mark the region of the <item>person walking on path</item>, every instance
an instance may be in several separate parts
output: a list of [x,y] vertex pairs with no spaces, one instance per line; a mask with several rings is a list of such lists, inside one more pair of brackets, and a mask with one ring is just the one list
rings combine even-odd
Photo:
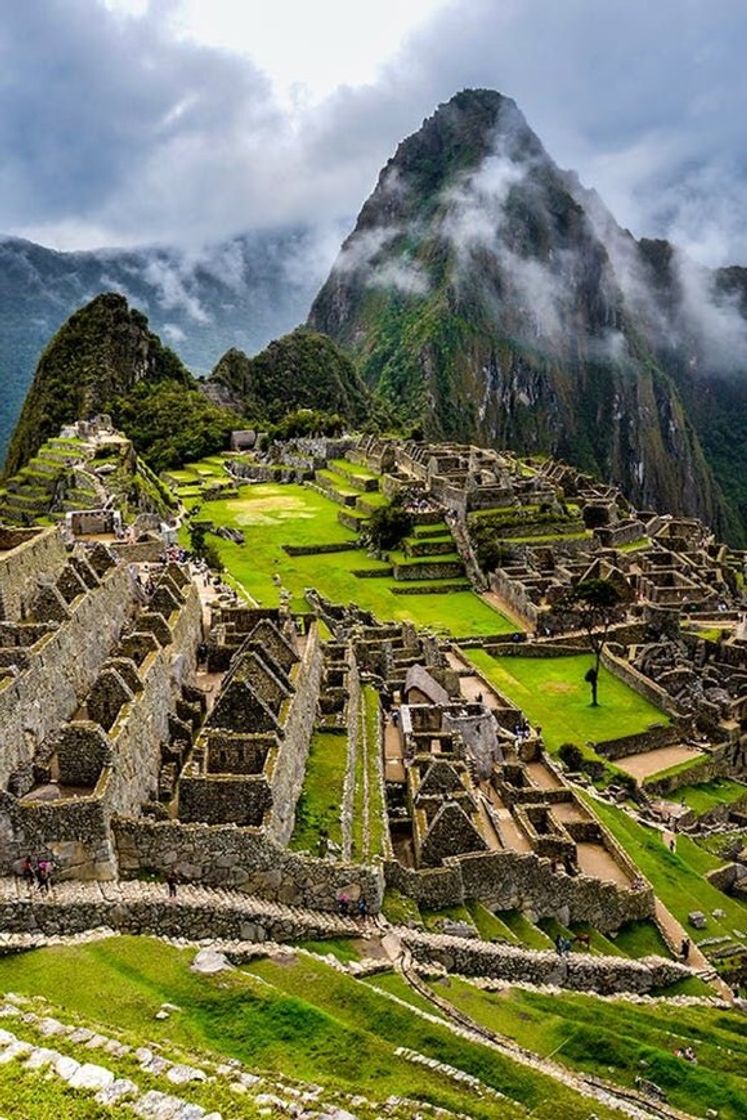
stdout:
[[168,888],[168,895],[169,899],[175,899],[177,895],[177,881],[174,873],[170,871],[166,876],[166,881]]
[[33,887],[35,880],[35,876],[33,864],[31,857],[28,856],[23,860],[21,873],[24,881],[29,887]]
[[681,955],[684,962],[688,962],[690,951],[690,938],[686,936],[683,939],[681,945]]
[[38,888],[41,893],[48,893],[51,885],[51,864],[46,859],[38,860],[36,874]]

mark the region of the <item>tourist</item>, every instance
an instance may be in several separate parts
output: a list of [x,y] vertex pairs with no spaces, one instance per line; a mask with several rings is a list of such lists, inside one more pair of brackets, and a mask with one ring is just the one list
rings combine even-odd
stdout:
[[368,912],[367,909],[367,903],[365,898],[362,894],[358,901],[357,907],[358,915],[362,919],[366,917]]
[[676,839],[674,835],[671,835],[668,842],[670,852],[675,853],[676,851]]
[[348,916],[348,900],[347,895],[343,893],[340,895],[338,900],[339,912],[341,916]]
[[690,950],[691,944],[689,937],[685,936],[682,940],[681,947],[681,955],[684,962],[688,961],[689,957]]
[[51,863],[45,859],[40,859],[37,864],[36,877],[38,889],[43,893],[48,893],[51,885]]
[[177,882],[176,877],[173,871],[169,871],[166,876],[166,881],[168,889],[168,895],[169,899],[175,899],[177,894]]
[[326,829],[322,828],[319,832],[318,847],[318,857],[324,860],[327,856],[329,848],[329,837]]
[[33,886],[35,879],[35,875],[33,865],[31,858],[28,855],[23,861],[21,870],[21,874],[23,879],[29,887]]

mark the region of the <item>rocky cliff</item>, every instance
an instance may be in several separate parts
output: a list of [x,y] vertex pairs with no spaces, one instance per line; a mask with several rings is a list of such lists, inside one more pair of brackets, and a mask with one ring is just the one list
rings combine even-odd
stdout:
[[[743,537],[745,518],[733,489],[726,498],[711,469],[728,476],[731,468],[702,436],[710,424],[702,386],[706,373],[711,397],[717,363],[711,340],[688,310],[700,295],[701,305],[721,302],[731,317],[745,285],[729,270],[720,278],[686,269],[672,248],[659,243],[639,243],[618,227],[595,194],[582,188],[575,176],[556,167],[512,100],[490,90],[469,90],[456,95],[401,144],[381,174],[310,313],[309,324],[329,334],[349,352],[366,382],[390,400],[406,419],[423,419],[428,435],[559,455],[620,484],[638,505],[700,516],[735,539]],[[693,354],[701,361],[694,376]]]

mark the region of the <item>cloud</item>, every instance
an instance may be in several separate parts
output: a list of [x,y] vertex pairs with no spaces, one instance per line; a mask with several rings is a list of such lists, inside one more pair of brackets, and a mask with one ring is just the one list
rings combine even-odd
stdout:
[[[354,216],[398,142],[459,88],[484,85],[512,95],[559,164],[578,168],[585,183],[595,186],[621,222],[637,235],[671,237],[705,264],[747,261],[747,175],[742,126],[747,106],[747,70],[742,63],[747,35],[747,9],[741,0],[563,0],[476,0],[443,4],[380,69],[377,80],[340,88],[320,102],[278,103],[270,79],[247,58],[174,35],[177,0],[134,5],[126,17],[93,0],[37,0],[30,4],[5,4],[0,32],[3,97],[0,106],[0,211],[3,229],[63,247],[162,243],[195,252],[206,244],[224,243],[239,231],[298,225],[329,228]],[[226,257],[215,266],[231,271]]]

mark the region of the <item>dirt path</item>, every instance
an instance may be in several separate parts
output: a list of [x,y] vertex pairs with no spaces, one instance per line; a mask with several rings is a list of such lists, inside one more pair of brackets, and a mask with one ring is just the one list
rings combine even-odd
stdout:
[[[671,949],[678,955],[683,941],[686,937],[690,940],[690,947],[687,963],[690,967],[710,976],[713,972],[713,966],[698,947],[691,940],[690,935],[676,918],[665,906],[660,899],[655,898],[655,920]],[[727,984],[719,977],[715,976],[707,981],[720,997],[729,1001],[733,1001],[733,993]]]
[[384,731],[385,781],[405,782],[406,778],[403,756],[403,745],[399,728],[394,726],[390,720],[385,720]]
[[703,753],[695,748],[679,745],[671,745],[617,759],[615,765],[638,781],[676,765],[703,755]]

